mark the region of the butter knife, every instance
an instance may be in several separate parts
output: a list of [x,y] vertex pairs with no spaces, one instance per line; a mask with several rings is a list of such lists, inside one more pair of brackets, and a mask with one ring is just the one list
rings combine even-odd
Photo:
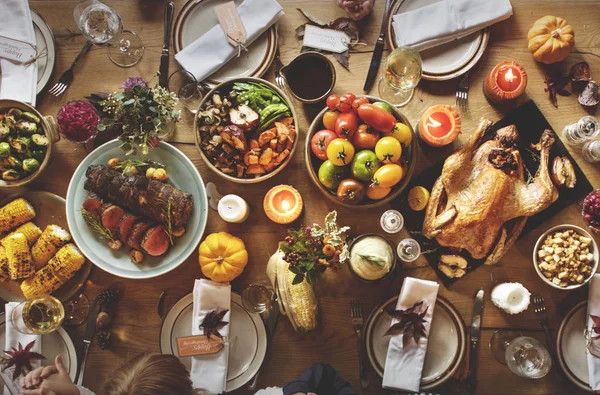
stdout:
[[[265,323],[267,334],[267,345],[269,346],[273,337],[277,322],[280,310],[279,309],[279,305],[276,301],[272,306],[268,314],[265,319]],[[253,378],[249,382],[247,388],[251,391],[255,390],[258,380],[260,372],[260,369]]]
[[174,5],[173,1],[169,1],[169,2],[165,4],[164,19],[164,41],[160,59],[159,73],[160,71],[159,80],[159,84],[161,87],[168,88],[169,59],[169,50],[170,32],[173,18],[174,14]]
[[366,93],[370,90],[376,78],[380,63],[384,47],[385,41],[385,36],[386,24],[388,12],[390,12],[391,0],[386,0],[384,11],[383,19],[379,36],[376,43],[365,83],[363,89]]
[[467,378],[467,388],[470,393],[475,393],[477,385],[476,378],[476,373],[478,346],[480,339],[480,332],[482,315],[484,291],[481,288],[477,293],[475,298],[473,314],[470,331],[470,345],[469,370]]
[[89,313],[87,320],[86,328],[84,333],[83,340],[82,351],[80,360],[81,362],[79,366],[75,382],[76,384],[81,386],[83,384],[83,380],[87,359],[88,352],[91,345],[93,341],[96,327],[96,319],[100,310],[100,304],[96,300],[93,306]]

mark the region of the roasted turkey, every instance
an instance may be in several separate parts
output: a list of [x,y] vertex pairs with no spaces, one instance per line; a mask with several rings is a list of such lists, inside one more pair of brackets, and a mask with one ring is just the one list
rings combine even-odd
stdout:
[[516,144],[519,137],[516,127],[512,125],[498,130],[492,139],[482,143],[483,137],[493,122],[482,118],[477,130],[470,139],[468,143],[446,159],[441,175],[435,182],[427,208],[423,228],[423,234],[430,239],[435,238],[440,245],[456,250],[466,250],[473,259],[485,259],[486,264],[495,264],[514,242],[522,230],[527,218],[540,212],[553,203],[558,197],[558,192],[553,184],[549,171],[549,156],[550,150],[555,141],[553,132],[549,130],[544,131],[538,145],[540,152],[540,164],[538,172],[529,183],[525,176],[522,158]]

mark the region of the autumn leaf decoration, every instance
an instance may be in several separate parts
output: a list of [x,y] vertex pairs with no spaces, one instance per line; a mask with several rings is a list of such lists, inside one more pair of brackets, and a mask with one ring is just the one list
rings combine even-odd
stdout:
[[2,358],[2,372],[14,365],[15,369],[11,379],[16,380],[20,375],[24,375],[33,370],[32,363],[31,365],[32,360],[44,360],[47,358],[38,353],[31,351],[36,341],[34,340],[27,344],[24,348],[20,342],[19,342],[17,347],[13,347],[10,351],[3,351],[8,355]]
[[228,322],[222,321],[223,317],[230,310],[223,310],[218,313],[216,309],[211,311],[206,315],[204,319],[200,325],[200,328],[204,330],[204,335],[207,336],[207,339],[210,339],[212,335],[216,336],[221,339],[224,337],[218,331],[227,325],[228,325]]
[[405,310],[394,310],[390,309],[385,312],[395,319],[399,320],[399,322],[391,326],[385,334],[384,336],[403,334],[403,347],[407,347],[409,341],[412,337],[417,345],[422,337],[427,338],[425,326],[424,326],[427,321],[424,318],[428,310],[429,306],[423,307],[423,301],[421,301],[416,303],[411,307]]

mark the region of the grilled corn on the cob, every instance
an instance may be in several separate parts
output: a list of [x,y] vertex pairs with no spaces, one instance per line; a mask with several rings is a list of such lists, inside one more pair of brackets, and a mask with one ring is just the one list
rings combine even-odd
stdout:
[[69,232],[57,225],[48,225],[32,248],[32,255],[35,266],[38,270],[48,263],[49,260],[57,253],[58,249],[65,245],[71,238]]
[[8,262],[10,277],[13,280],[29,277],[35,273],[35,271],[29,247],[25,236],[21,233],[16,233],[2,240],[2,243],[6,251]]
[[85,258],[75,244],[70,243],[61,248],[54,257],[50,259],[47,265],[55,275],[65,282],[69,279],[81,268],[85,261]]
[[[15,233],[20,233],[24,234],[27,240],[29,246],[32,246],[39,238],[42,233],[41,229],[34,223],[30,221],[20,226],[11,233],[5,237],[7,237]],[[0,242],[1,244],[1,239]]]
[[23,281],[20,286],[25,298],[30,298],[34,296],[45,294],[50,294],[58,289],[63,283],[63,281],[55,275],[49,266],[46,266],[35,273],[35,275]]
[[6,282],[10,280],[10,276],[8,263],[8,259],[7,257],[5,248],[2,246],[0,246],[0,282]]
[[34,208],[28,201],[23,198],[17,198],[0,209],[0,233],[7,232],[33,219],[36,214]]

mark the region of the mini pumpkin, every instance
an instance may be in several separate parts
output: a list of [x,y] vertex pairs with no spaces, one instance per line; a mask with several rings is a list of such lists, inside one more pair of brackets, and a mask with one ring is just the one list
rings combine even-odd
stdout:
[[241,239],[226,232],[220,232],[209,235],[200,245],[199,250],[199,262],[203,274],[212,280],[218,282],[230,282],[241,274],[248,262],[248,254],[244,243]]
[[574,47],[574,31],[571,25],[569,25],[565,19],[554,16],[546,16],[536,21],[528,33],[528,49],[533,55],[534,59],[545,64],[550,64],[562,61],[567,57]]

